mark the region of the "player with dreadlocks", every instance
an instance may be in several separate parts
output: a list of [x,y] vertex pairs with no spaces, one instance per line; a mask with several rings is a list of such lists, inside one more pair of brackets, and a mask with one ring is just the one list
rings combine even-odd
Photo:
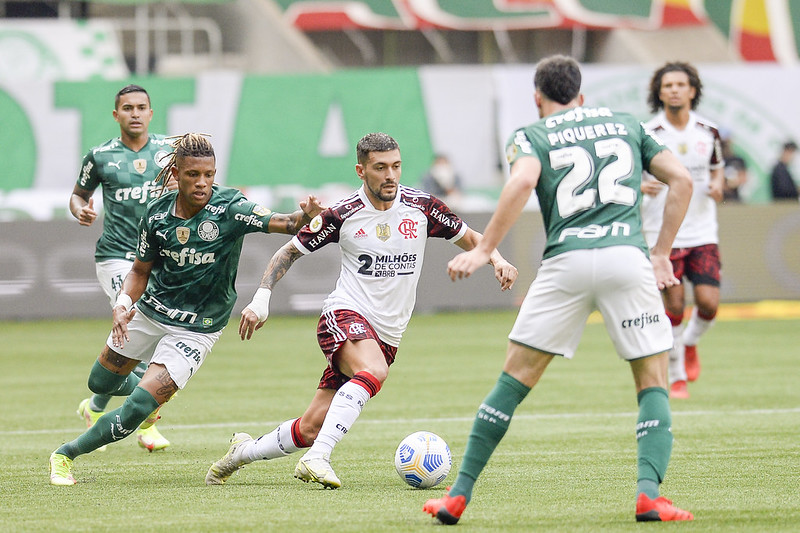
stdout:
[[[95,393],[126,397],[121,407],[107,413],[75,440],[62,445],[50,455],[50,483],[54,485],[73,485],[77,482],[72,473],[73,458],[129,436],[197,372],[227,323],[236,298],[234,286],[244,235],[254,232],[294,234],[322,210],[313,195],[300,203],[301,210],[288,214],[275,213],[246,199],[237,189],[214,185],[216,171],[214,149],[206,136],[190,133],[173,139],[173,152],[159,176],[162,183],[170,176],[177,181],[178,189],[164,193],[149,204],[139,224],[136,257],[114,306],[112,331],[89,376],[89,387]],[[150,364],[141,379],[131,372],[142,360]]]

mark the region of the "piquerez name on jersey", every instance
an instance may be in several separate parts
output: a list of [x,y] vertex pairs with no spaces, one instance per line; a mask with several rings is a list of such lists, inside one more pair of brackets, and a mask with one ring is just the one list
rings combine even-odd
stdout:
[[183,327],[196,331],[214,332],[226,325],[236,298],[234,286],[244,235],[254,232],[267,233],[272,211],[246,199],[239,190],[215,185],[209,204],[188,221],[174,216],[174,207],[177,191],[171,191],[149,204],[139,226],[139,237],[136,252],[139,260],[154,263],[145,293],[137,302],[137,307],[147,316],[160,322]]
[[547,117],[514,132],[506,144],[506,153],[509,165],[524,157],[535,157],[541,162],[542,170],[536,189],[542,213],[547,239],[543,259],[571,250],[623,245],[635,246],[649,253],[642,234],[640,208],[641,196],[640,190],[642,170],[647,168],[652,157],[666,147],[630,114],[614,112],[604,107],[593,108],[577,107]]
[[137,239],[137,228],[140,219],[145,210],[146,203],[160,194],[161,185],[153,183],[156,177],[167,161],[166,157],[172,150],[163,135],[150,134],[146,145],[137,152],[129,149],[118,137],[92,149],[84,156],[77,182],[78,187],[93,192],[98,186],[102,187],[104,212],[103,231],[97,243],[95,256],[96,262],[111,259],[134,259]]
[[413,311],[427,237],[442,238],[453,241],[460,239],[467,232],[467,225],[440,200],[422,191],[401,185],[392,207],[384,211],[376,210],[366,197],[363,187],[350,196],[323,212],[293,238],[294,245],[304,254],[311,253],[331,243],[339,243],[342,256],[342,269],[335,289],[324,302],[323,312],[339,309],[353,310],[367,318],[382,340],[393,346],[398,346]]

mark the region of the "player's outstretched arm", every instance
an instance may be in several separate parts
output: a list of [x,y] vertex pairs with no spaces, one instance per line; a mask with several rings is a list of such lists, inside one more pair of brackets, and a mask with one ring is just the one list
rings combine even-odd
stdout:
[[482,238],[475,247],[458,255],[448,263],[448,273],[453,281],[468,277],[481,266],[487,263],[492,255],[509,230],[514,224],[536,186],[541,172],[541,163],[536,157],[522,157],[513,163],[510,178],[503,188],[497,207],[485,230]]
[[314,195],[309,195],[307,198],[299,203],[301,209],[290,214],[276,213],[270,218],[269,225],[269,229],[270,233],[282,233],[294,235],[305,225],[309,223],[312,219],[325,209]]
[[[501,286],[501,290],[506,290],[512,287],[517,277],[518,273],[517,269],[502,256],[497,249],[494,248],[482,264],[491,264],[494,268],[495,276]],[[483,237],[480,233],[469,228],[463,237],[454,243],[466,251],[474,250],[478,245]],[[471,259],[477,261],[484,257],[484,254],[476,253]]]
[[239,331],[241,340],[249,340],[255,331],[261,328],[269,316],[269,302],[272,290],[275,285],[285,274],[291,266],[302,254],[291,241],[282,247],[272,256],[264,273],[260,286],[251,302],[242,310]]

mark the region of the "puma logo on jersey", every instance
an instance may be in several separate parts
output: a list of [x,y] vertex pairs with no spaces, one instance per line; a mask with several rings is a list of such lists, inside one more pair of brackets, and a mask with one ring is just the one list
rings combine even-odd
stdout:
[[117,170],[121,170],[120,169],[121,162],[114,162],[110,161],[106,164],[109,166],[114,166]]

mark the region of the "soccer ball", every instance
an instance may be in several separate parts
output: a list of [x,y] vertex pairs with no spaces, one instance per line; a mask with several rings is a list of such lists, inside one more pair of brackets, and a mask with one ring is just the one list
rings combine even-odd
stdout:
[[450,450],[446,442],[436,434],[426,431],[420,431],[409,435],[400,442],[395,454],[395,466],[398,473],[405,482],[415,488],[429,488],[435,486],[445,479],[451,468],[452,463]]

